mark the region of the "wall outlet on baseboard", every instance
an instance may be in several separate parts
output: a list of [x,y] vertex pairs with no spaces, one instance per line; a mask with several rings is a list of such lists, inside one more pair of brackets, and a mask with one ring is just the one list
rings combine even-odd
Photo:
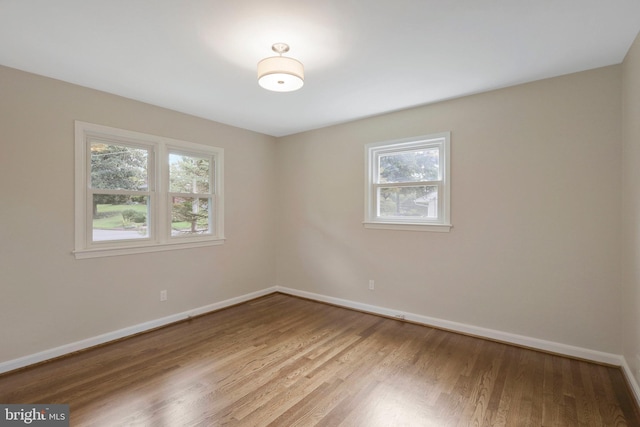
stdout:
[[375,288],[375,283],[373,279],[370,279],[369,282],[369,290],[374,290]]
[[161,291],[160,292],[160,301],[167,301],[167,290],[163,290]]

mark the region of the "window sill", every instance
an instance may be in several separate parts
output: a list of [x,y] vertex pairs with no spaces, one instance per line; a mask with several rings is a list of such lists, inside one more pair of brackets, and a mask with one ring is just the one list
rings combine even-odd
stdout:
[[450,228],[454,227],[450,224],[434,224],[414,223],[380,222],[364,221],[363,224],[365,228],[372,229],[385,229],[394,230],[411,231],[434,232],[450,232]]
[[156,244],[140,246],[93,248],[72,251],[76,259],[83,259],[105,257],[125,255],[165,251],[204,247],[220,245],[224,244],[225,238],[220,238],[195,242],[183,242],[160,244]]

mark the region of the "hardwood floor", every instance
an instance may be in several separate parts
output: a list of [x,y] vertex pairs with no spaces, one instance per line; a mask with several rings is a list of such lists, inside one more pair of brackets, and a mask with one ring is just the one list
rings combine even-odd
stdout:
[[116,426],[125,425],[154,426],[367,426],[640,426],[638,412],[620,370],[362,313],[279,294],[274,294],[234,307],[28,369],[0,376],[0,403],[69,403],[72,426]]

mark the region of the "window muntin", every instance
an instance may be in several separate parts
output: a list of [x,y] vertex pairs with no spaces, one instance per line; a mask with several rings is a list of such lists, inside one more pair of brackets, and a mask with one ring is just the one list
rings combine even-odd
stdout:
[[223,229],[223,149],[80,122],[76,122],[76,248],[74,252],[77,258],[115,255],[221,244],[224,240]]
[[367,165],[365,208],[365,226],[369,228],[394,228],[436,231],[448,231],[450,210],[449,147],[449,133],[432,135],[397,141],[368,144],[365,149]]

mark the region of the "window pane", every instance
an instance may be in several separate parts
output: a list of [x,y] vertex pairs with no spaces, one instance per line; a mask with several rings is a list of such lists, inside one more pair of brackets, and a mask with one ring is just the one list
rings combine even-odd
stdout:
[[172,214],[171,235],[175,236],[197,234],[211,234],[212,232],[209,227],[210,198],[203,198],[175,197],[172,197]]
[[91,146],[91,188],[98,189],[129,190],[144,191],[148,190],[148,163],[149,153],[147,149],[134,148],[122,145],[99,143],[93,142]]
[[149,211],[149,197],[145,196],[137,196],[93,194],[93,226],[92,238],[94,242],[116,240],[144,239],[149,237],[148,225]]
[[432,148],[409,151],[405,151],[381,155],[379,158],[379,169],[378,183],[384,183],[413,182],[422,181],[435,181],[440,179],[439,162],[439,148],[436,147]]
[[192,193],[196,194],[209,193],[210,191],[211,162],[209,158],[197,157],[175,154],[170,154],[169,158],[170,166],[170,192],[177,193]]
[[438,214],[438,191],[437,186],[418,186],[414,187],[383,187],[378,189],[378,217],[433,218],[437,218]]

